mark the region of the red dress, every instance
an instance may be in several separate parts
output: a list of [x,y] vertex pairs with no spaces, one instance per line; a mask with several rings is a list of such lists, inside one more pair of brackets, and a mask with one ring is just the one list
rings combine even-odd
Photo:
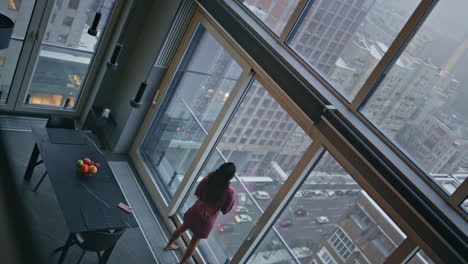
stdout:
[[184,215],[184,224],[196,235],[201,238],[207,238],[211,231],[216,221],[218,214],[218,210],[225,214],[229,213],[233,206],[236,192],[231,186],[222,194],[220,199],[216,201],[210,201],[206,199],[206,186],[208,175],[198,184],[195,194],[199,199],[195,203]]

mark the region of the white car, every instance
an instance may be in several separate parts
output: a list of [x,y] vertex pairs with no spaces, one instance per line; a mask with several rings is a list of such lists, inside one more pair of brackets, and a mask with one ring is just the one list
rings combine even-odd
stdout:
[[262,200],[270,199],[270,195],[267,192],[263,191],[256,191],[251,194],[257,199]]
[[301,191],[297,191],[299,192],[295,193],[294,197],[297,198],[302,198],[303,196],[302,192]]
[[316,217],[317,222],[321,224],[328,223],[329,221],[328,217],[324,216],[318,216],[320,217]]
[[234,218],[237,223],[251,222],[252,220],[252,219],[249,215],[241,214],[239,215],[235,215]]

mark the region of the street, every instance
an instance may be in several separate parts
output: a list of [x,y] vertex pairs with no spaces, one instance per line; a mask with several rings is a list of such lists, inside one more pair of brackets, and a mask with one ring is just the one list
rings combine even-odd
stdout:
[[[302,247],[306,247],[314,251],[335,230],[337,221],[354,202],[356,195],[345,194],[341,196],[326,197],[324,196],[300,197],[294,197],[274,226],[286,242],[290,248]],[[237,213],[233,211],[224,216],[219,216],[217,224],[229,224],[233,226],[233,230],[229,231],[221,232],[215,227],[207,242],[209,243],[214,254],[221,256],[232,257],[246,237],[261,214],[257,207],[252,203],[247,203],[244,205],[248,210],[248,215],[252,218],[252,222],[244,223],[236,223],[234,217]],[[264,188],[261,190],[269,192],[270,199],[260,200],[256,200],[263,210],[267,207],[276,193],[277,188]],[[320,216],[328,217],[329,223],[318,223],[316,218]],[[302,209],[306,212],[304,216],[299,216],[293,213],[295,209]],[[281,226],[281,222],[286,219],[291,220],[291,225],[285,227]],[[310,190],[306,185],[302,187],[306,190]],[[351,186],[353,190],[357,190],[355,186]]]

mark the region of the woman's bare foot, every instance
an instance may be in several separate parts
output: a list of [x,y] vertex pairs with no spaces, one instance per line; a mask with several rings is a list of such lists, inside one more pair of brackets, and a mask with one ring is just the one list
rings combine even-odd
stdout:
[[172,245],[168,245],[163,249],[166,250],[175,250],[179,248],[179,246],[175,244],[170,244]]

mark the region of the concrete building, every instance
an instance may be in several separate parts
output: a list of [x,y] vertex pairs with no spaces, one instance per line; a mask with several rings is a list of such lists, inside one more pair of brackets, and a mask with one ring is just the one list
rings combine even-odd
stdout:
[[366,16],[373,4],[375,0],[362,0],[350,2],[337,0],[327,1],[315,1],[307,8],[307,16],[304,16],[300,26],[292,35],[288,44],[306,61],[321,73],[326,75],[330,72],[340,56],[345,47],[349,42]]
[[[338,264],[353,263],[368,264],[379,263],[383,263],[386,259],[402,242],[406,236],[389,218],[379,206],[362,190],[361,193],[354,202],[340,218],[337,223],[335,231],[325,238],[314,254],[311,264],[317,264],[334,263]],[[413,263],[427,263],[418,258],[412,259]]]

